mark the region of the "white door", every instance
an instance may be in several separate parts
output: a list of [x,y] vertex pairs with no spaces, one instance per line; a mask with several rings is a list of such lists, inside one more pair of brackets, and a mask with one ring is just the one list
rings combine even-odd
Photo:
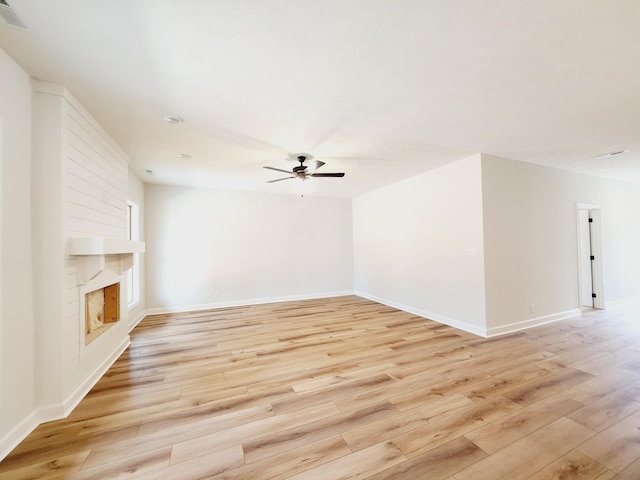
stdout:
[[586,307],[594,307],[592,292],[593,293],[592,253],[591,243],[590,215],[590,211],[581,209],[579,212],[579,259],[580,281],[580,305]]

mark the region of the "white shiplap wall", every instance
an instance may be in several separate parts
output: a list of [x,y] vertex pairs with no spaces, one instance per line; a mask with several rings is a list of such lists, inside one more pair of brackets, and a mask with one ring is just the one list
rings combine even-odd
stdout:
[[96,236],[115,238],[126,238],[126,215],[127,157],[117,149],[106,135],[84,112],[80,111],[71,104],[67,112],[66,132],[67,136],[67,229],[69,237]]
[[[78,101],[62,86],[36,82],[34,90],[36,108],[35,114],[48,120],[40,123],[40,128],[49,128],[48,134],[36,135],[36,142],[46,142],[38,150],[40,164],[53,173],[41,179],[39,183],[41,210],[48,217],[38,235],[43,237],[51,236],[53,242],[61,236],[62,248],[50,247],[44,240],[41,255],[59,255],[70,237],[87,237],[126,238],[126,229],[128,157]],[[117,324],[86,348],[82,345],[83,329],[81,322],[80,280],[77,257],[66,255],[60,261],[46,262],[39,273],[48,281],[65,285],[58,301],[55,295],[50,295],[42,311],[59,311],[62,318],[53,320],[55,324],[42,327],[51,333],[51,340],[42,344],[42,355],[38,366],[41,377],[48,377],[50,391],[55,379],[63,386],[54,394],[43,390],[43,420],[66,415],[90,388],[128,343],[127,318]],[[107,255],[106,262],[107,270],[117,271],[118,259]],[[48,185],[48,178],[59,179],[59,184]]]

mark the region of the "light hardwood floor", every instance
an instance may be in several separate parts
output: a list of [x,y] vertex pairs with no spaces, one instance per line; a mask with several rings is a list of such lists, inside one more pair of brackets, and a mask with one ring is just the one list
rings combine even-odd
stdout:
[[485,339],[354,296],[147,317],[132,333],[132,344],[68,418],[40,426],[0,464],[0,479],[286,479],[410,479],[447,480],[640,479],[640,316],[637,309],[593,311],[576,318],[496,338]]

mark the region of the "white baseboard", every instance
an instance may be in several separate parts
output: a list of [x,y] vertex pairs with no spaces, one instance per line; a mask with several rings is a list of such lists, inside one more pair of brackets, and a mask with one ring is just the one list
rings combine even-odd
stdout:
[[36,416],[38,420],[38,424],[40,424],[64,418],[66,417],[65,413],[66,409],[65,406],[66,402],[62,402],[62,403],[46,405],[47,406],[41,406],[36,409]]
[[87,377],[83,383],[77,387],[75,391],[64,401],[64,417],[67,417],[80,402],[90,391],[120,356],[129,346],[131,342],[128,334],[122,341],[102,363],[93,371],[91,375]]
[[330,292],[311,294],[294,295],[288,296],[240,300],[232,301],[170,307],[150,308],[145,311],[145,315],[151,315],[171,313],[178,313],[194,311],[212,310],[212,309],[236,307],[264,304],[294,301],[307,300],[353,295],[353,291],[341,291],[337,292]]
[[128,335],[112,352],[109,356],[105,358],[83,382],[60,404],[39,407],[37,411],[37,416],[39,423],[43,423],[55,420],[66,418],[102,377],[122,353],[127,349],[130,344],[130,339]]
[[39,425],[37,417],[37,412],[32,412],[9,432],[4,435],[0,441],[0,462]]
[[492,327],[487,329],[487,337],[492,337],[507,334],[558,321],[578,316],[582,312],[579,308],[553,314],[534,318],[512,323],[497,327]]
[[133,321],[129,322],[128,329],[128,333],[130,333],[144,318],[148,313],[145,309],[143,311],[139,313]]
[[393,301],[361,292],[355,292],[354,294],[359,296],[406,312],[456,328],[479,336],[486,337],[487,333],[485,329],[481,327],[447,317],[406,305]]
[[55,420],[66,418],[102,377],[115,361],[126,349],[131,344],[128,335],[123,341],[85,380],[71,395],[61,403],[38,407],[0,440],[0,461],[5,457],[40,424]]

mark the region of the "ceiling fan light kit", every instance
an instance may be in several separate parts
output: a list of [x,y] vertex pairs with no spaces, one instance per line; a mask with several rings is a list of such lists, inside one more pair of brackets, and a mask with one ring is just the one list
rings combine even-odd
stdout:
[[263,168],[288,174],[290,176],[268,181],[266,183],[273,183],[294,178],[298,178],[304,181],[311,177],[330,178],[337,178],[346,176],[344,172],[328,173],[316,173],[319,168],[326,164],[319,160],[315,160],[315,168],[310,171],[307,170],[308,166],[303,164],[306,160],[310,160],[314,157],[308,154],[296,154],[294,159],[300,163],[300,165],[296,166],[290,171],[278,168],[268,166],[264,166]]

